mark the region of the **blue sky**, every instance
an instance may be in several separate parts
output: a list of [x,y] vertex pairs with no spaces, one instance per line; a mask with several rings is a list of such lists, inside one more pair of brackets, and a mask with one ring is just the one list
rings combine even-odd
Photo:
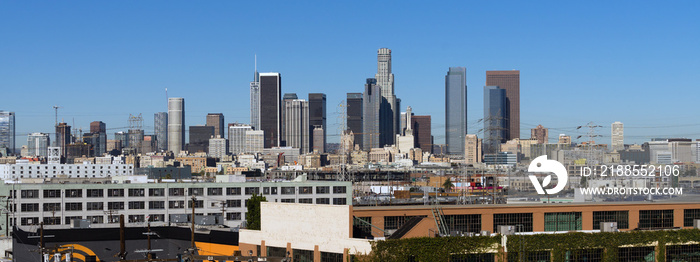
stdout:
[[54,116],[53,105],[60,105],[59,118],[86,131],[91,121],[104,120],[110,134],[127,128],[129,114],[143,114],[146,133],[153,132],[153,113],[167,110],[164,88],[173,97],[184,97],[186,102],[186,125],[202,125],[208,112],[222,112],[228,122],[249,122],[249,83],[252,79],[256,53],[259,72],[281,72],[283,92],[296,93],[304,99],[311,92],[327,93],[329,136],[337,132],[337,106],[348,92],[362,92],[365,79],[376,74],[376,51],[383,46],[392,49],[396,92],[404,108],[410,105],[417,115],[432,114],[433,134],[437,143],[444,141],[444,76],[450,66],[467,67],[469,133],[482,128],[476,121],[483,117],[483,88],[486,70],[520,69],[521,73],[521,137],[529,137],[529,129],[541,124],[550,128],[550,140],[562,132],[575,136],[587,133],[574,128],[592,121],[600,125],[598,143],[609,143],[610,123],[621,120],[625,125],[626,143],[646,141],[650,137],[671,136],[700,138],[700,123],[697,106],[700,84],[697,78],[700,66],[700,20],[697,16],[699,1],[676,1],[669,3],[646,1],[443,1],[439,3],[395,1],[216,1],[201,2],[181,1],[1,1],[0,6],[0,110],[16,111],[17,145],[26,144],[27,132],[53,132]]

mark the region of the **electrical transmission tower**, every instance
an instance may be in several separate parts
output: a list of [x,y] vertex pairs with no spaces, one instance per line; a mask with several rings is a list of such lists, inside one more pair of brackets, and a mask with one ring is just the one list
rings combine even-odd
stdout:
[[[579,126],[578,125],[577,130],[578,130],[582,128],[588,128],[588,131],[586,137],[588,137],[588,141],[586,141],[586,150],[587,154],[586,165],[590,167],[593,161],[592,162],[593,156],[593,151],[595,144],[595,138],[598,137],[602,137],[602,135],[600,135],[596,134],[596,128],[601,128],[602,126],[601,125],[597,125],[592,122],[590,122],[585,125]],[[582,137],[584,136],[580,135],[576,138],[578,139]]]
[[138,116],[135,116],[130,114],[129,119],[129,129],[142,129],[143,125],[143,120],[141,112]]

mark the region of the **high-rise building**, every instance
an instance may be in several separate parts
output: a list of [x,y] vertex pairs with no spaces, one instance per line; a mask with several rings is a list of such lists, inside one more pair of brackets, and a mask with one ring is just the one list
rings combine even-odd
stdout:
[[320,126],[315,126],[312,132],[312,139],[313,143],[312,152],[325,153],[325,130]]
[[292,100],[285,100],[284,110],[285,112],[285,132],[286,138],[283,140],[287,141],[286,146],[299,149],[302,154],[308,153],[310,148],[309,146],[310,142],[309,139],[310,135],[309,128],[309,102],[303,99],[296,99]]
[[208,144],[208,156],[210,157],[221,158],[227,155],[228,153],[228,142],[225,138],[221,137],[218,135],[216,135],[217,137],[210,138]]
[[225,132],[224,134],[225,129],[224,124],[224,115],[221,113],[209,113],[206,118],[206,126],[213,126],[214,128],[214,133],[215,137],[217,135],[221,137],[219,138],[225,138]]
[[50,145],[50,139],[48,134],[44,133],[33,133],[28,136],[28,156],[39,156],[48,157],[48,148]]
[[15,139],[16,135],[15,130],[15,113],[8,111],[0,111],[0,148],[7,148],[7,150],[10,154],[14,154],[15,148]]
[[535,129],[531,129],[531,137],[532,139],[536,139],[538,144],[547,144],[548,142],[548,129],[543,127],[542,125],[538,125]]
[[229,147],[229,151],[231,154],[238,155],[246,152],[246,131],[252,131],[252,127],[249,125],[239,124],[237,123],[233,124],[233,123],[228,125]]
[[285,93],[282,98],[281,107],[281,113],[280,132],[280,136],[281,140],[279,146],[287,146],[286,125],[286,110],[285,112],[287,102],[290,101],[298,99],[298,97],[296,93]]
[[412,130],[415,140],[415,148],[421,148],[422,152],[427,152],[432,153],[432,146],[431,121],[431,115],[415,115],[411,117],[411,122]]
[[188,153],[192,154],[198,152],[208,152],[209,145],[209,141],[214,135],[214,127],[210,126],[189,126],[189,136]]
[[264,138],[265,134],[263,130],[249,130],[247,131],[246,132],[246,153],[251,153],[255,154],[258,153],[262,153],[264,149]]
[[256,130],[260,130],[260,89],[259,74],[257,70],[257,59],[256,62],[254,76],[254,80],[250,84],[250,125]]
[[90,123],[90,133],[87,135],[92,137],[90,143],[92,144],[92,148],[91,152],[93,156],[103,156],[107,151],[107,145],[106,124],[101,121],[94,121]]
[[172,152],[177,156],[183,148],[185,141],[185,105],[184,98],[169,98],[168,103],[168,147],[168,151]]
[[392,63],[391,50],[387,48],[380,48],[378,51],[377,64],[376,85],[380,87],[381,91],[381,95],[384,100],[381,104],[382,110],[380,110],[382,115],[380,122],[380,132],[386,144],[394,144],[395,135],[399,133],[400,124],[399,120],[400,116],[400,104],[394,93],[394,76],[392,72]]
[[[310,147],[313,151],[313,149],[322,149],[318,152],[323,152],[325,148],[326,134],[327,127],[326,110],[326,95],[322,93],[311,93],[308,95],[309,107],[309,129],[312,134],[309,135],[314,138],[310,140]],[[323,132],[321,140],[316,140],[315,128],[319,126]],[[323,141],[324,145],[317,145],[316,142],[319,141]]]
[[144,149],[143,148],[144,138],[144,130],[136,128],[132,129],[128,129],[128,147],[133,149],[135,154],[142,153],[147,153],[140,150]]
[[572,140],[570,136],[564,134],[560,134],[558,140],[558,144],[571,145]]
[[[363,93],[347,93],[347,102],[346,108],[347,120],[347,129],[351,131],[354,134],[353,143],[363,144]],[[350,146],[351,151],[354,145],[354,144]]]
[[466,71],[466,67],[450,67],[445,78],[445,139],[448,154],[460,155],[464,155],[464,139],[467,132],[467,98]]
[[[260,109],[260,125],[259,130],[263,130],[265,135],[264,140],[264,147],[268,148],[280,146],[281,134],[281,97],[281,77],[280,73],[259,73]],[[257,126],[255,129],[258,130]]]
[[617,121],[611,124],[611,148],[613,151],[624,150],[624,126],[622,122]]
[[119,149],[127,147],[129,147],[128,143],[129,141],[128,137],[128,133],[127,133],[123,131],[117,131],[119,132],[115,132],[114,137],[115,135],[115,140],[119,140],[120,142],[120,147]]
[[168,112],[159,112],[154,114],[154,132],[157,138],[157,142],[156,151],[160,152],[161,151],[168,151],[168,136],[167,138],[168,130]]
[[465,160],[466,164],[473,164],[480,163],[482,158],[482,140],[478,138],[476,134],[467,134],[465,137]]
[[56,147],[60,147],[61,149],[61,155],[62,157],[66,157],[67,153],[67,145],[71,144],[72,143],[71,134],[71,126],[70,126],[65,123],[59,123],[56,127],[56,138],[54,141]]
[[508,118],[506,123],[507,133],[506,141],[511,139],[520,138],[520,70],[507,70],[505,71],[486,71],[486,86],[497,86],[505,90],[506,96],[506,107],[508,110],[507,114]]
[[363,133],[363,139],[362,148],[366,151],[383,146],[385,141],[380,138],[382,138],[380,128],[380,108],[382,103],[381,88],[376,85],[376,79],[372,78],[366,79],[365,90],[363,94]]
[[484,130],[485,140],[483,144],[483,150],[484,154],[494,154],[499,152],[500,144],[507,142],[507,113],[506,90],[500,88],[496,86],[484,86]]

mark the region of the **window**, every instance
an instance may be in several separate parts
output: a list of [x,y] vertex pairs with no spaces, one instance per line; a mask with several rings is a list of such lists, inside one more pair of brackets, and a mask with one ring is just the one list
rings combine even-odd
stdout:
[[150,214],[148,219],[150,223],[151,222],[161,222],[165,220],[165,215],[163,214]]
[[119,215],[108,215],[108,223],[119,223],[120,217]]
[[563,231],[582,230],[582,217],[581,212],[556,212],[552,213],[545,213],[545,231]]
[[[510,225],[515,226],[516,232],[532,232],[533,224],[532,213],[507,213],[505,214],[494,214],[493,221],[493,225],[494,227],[492,232],[497,232],[498,226],[505,225]],[[517,226],[521,224],[523,226]]]
[[130,223],[134,223],[145,222],[145,216],[143,215],[129,215],[127,221]]
[[[204,206],[204,201],[202,200],[195,200],[194,202],[195,206],[195,208],[203,208]],[[193,201],[188,201],[188,208],[192,208],[192,203]]]
[[21,190],[21,198],[39,198],[39,190]]
[[602,261],[603,255],[603,249],[579,249],[577,250],[567,250],[565,254],[565,261],[570,262],[598,262]]
[[227,212],[226,215],[226,220],[241,220],[241,212]]
[[162,188],[150,188],[149,191],[149,196],[156,197],[166,196],[165,195],[165,190]]
[[204,192],[203,188],[189,188],[188,192],[188,196],[201,196],[205,193]]
[[88,220],[93,224],[100,224],[104,223],[104,216],[87,216],[87,220]]
[[226,194],[229,195],[241,195],[241,188],[237,187],[232,187],[234,188],[228,187],[230,188],[226,188]]
[[141,197],[145,196],[145,189],[128,189],[128,193],[129,197]]
[[165,206],[164,201],[149,201],[149,209],[153,210],[154,209],[165,209]]
[[72,222],[72,221],[77,219],[78,220],[82,219],[82,217],[80,216],[66,216],[64,219],[66,225],[70,225]]
[[300,198],[299,201],[299,203],[312,204],[313,204],[313,199],[311,198]]
[[281,199],[280,202],[283,203],[295,203],[295,199]]
[[269,195],[270,193],[270,187],[264,187],[263,190],[263,194],[265,195]]
[[43,211],[46,212],[52,212],[61,211],[61,204],[59,203],[43,203]]
[[239,207],[241,207],[241,200],[226,200],[226,207],[234,208]]
[[384,219],[384,229],[387,230],[395,230],[399,228],[405,224],[408,221],[417,216],[385,216]]
[[172,196],[183,196],[185,195],[184,188],[170,188],[169,191],[169,195]]
[[624,247],[618,248],[618,261],[655,261],[655,246],[649,247]]
[[293,249],[293,261],[314,261],[314,251],[309,250]]
[[666,261],[696,261],[700,260],[699,258],[700,252],[700,244],[689,244],[687,245],[666,245]]
[[[458,254],[450,255],[450,262],[494,262],[495,260],[495,254],[493,253],[481,253],[477,254]],[[517,261],[515,260],[509,260],[512,261]]]
[[347,199],[345,198],[333,198],[333,205],[346,205],[347,203]]
[[[39,224],[39,218],[37,217],[22,217],[20,221],[21,224],[19,224],[23,226],[34,225]],[[38,195],[38,192],[37,193]]]
[[[145,209],[145,202],[143,201],[130,201],[128,204],[129,209]],[[142,220],[141,222],[143,222]]]
[[169,208],[184,208],[184,201],[182,200],[178,200],[180,201],[169,201]]
[[66,198],[81,198],[82,196],[83,190],[81,189],[66,189]]
[[24,212],[39,212],[39,204],[37,203],[28,203],[26,204],[21,204],[21,211]]
[[535,261],[539,262],[540,261],[551,261],[551,252],[549,251],[534,251],[524,252],[522,255],[518,253],[520,252],[515,251],[512,251],[508,252],[507,257],[508,261],[531,261],[535,262]]
[[617,222],[618,229],[629,229],[629,221],[628,217],[629,215],[629,211],[593,211],[593,230],[597,230],[601,229],[599,224],[602,222]]
[[245,195],[259,194],[260,193],[259,191],[259,187],[246,187],[245,190]]
[[316,194],[327,194],[331,191],[330,190],[329,186],[317,186],[316,189]]
[[60,222],[61,218],[59,217],[44,217],[43,220],[44,225],[58,225],[62,224]]
[[312,194],[313,192],[313,187],[308,186],[306,187],[299,187],[299,194]]
[[652,228],[669,228],[673,227],[673,210],[639,210],[639,228],[645,229]]
[[97,210],[103,210],[103,202],[88,202],[87,205],[87,209],[88,211]]
[[107,205],[108,210],[124,210],[124,202],[108,202],[108,207]]
[[295,194],[295,187],[281,187],[281,194],[284,195],[291,195]]
[[370,225],[372,222],[372,217],[354,217],[353,222],[353,227],[357,228],[359,231],[359,236],[354,234],[352,238],[361,238],[368,237],[372,236],[372,226]]
[[123,197],[124,195],[124,189],[108,189],[108,197]]
[[444,218],[448,228],[454,231],[467,232],[480,233],[481,229],[481,214],[469,214],[467,215],[445,215]]
[[222,188],[209,188],[208,187],[207,192],[208,190],[207,195],[212,196],[218,196],[222,195]]
[[[685,209],[684,212],[684,227],[693,227],[693,221],[697,219],[700,219],[700,209]],[[671,260],[666,260],[669,261]]]
[[104,190],[102,189],[87,189],[87,197],[103,197],[104,195]]
[[43,190],[43,192],[44,198],[60,198],[61,196],[61,190],[56,190],[50,189],[52,190]]
[[68,211],[81,211],[83,210],[81,202],[67,202],[69,203],[65,203],[65,210]]
[[333,189],[333,193],[346,193],[347,188],[344,186],[334,186]]
[[316,204],[330,204],[330,202],[329,198],[317,198],[316,200]]

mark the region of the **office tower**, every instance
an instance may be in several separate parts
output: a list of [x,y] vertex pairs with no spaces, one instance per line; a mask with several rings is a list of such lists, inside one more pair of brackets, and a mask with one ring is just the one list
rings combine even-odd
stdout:
[[288,146],[286,139],[287,138],[286,133],[286,117],[285,112],[286,106],[285,106],[287,101],[290,101],[298,99],[298,96],[294,93],[285,93],[283,96],[281,104],[281,113],[280,132],[280,136],[281,140],[279,146]]
[[407,118],[406,116],[407,112],[401,112],[400,117],[400,133],[401,135],[405,135],[405,131],[408,126],[407,125]]
[[614,151],[620,150],[624,150],[624,126],[622,122],[617,121],[613,123],[612,122],[611,131],[611,149]]
[[144,153],[146,153],[141,151],[143,146],[144,138],[144,131],[141,129],[129,129],[128,132],[128,147],[133,149],[135,154]]
[[564,134],[560,134],[558,139],[558,143],[561,144],[570,145],[572,140],[570,136]]
[[208,152],[209,141],[214,135],[214,127],[210,126],[189,126],[189,136],[188,153],[192,154],[198,152]]
[[48,134],[44,133],[33,133],[28,136],[28,156],[39,156],[48,157],[48,148],[50,145],[50,139]]
[[185,143],[185,105],[184,98],[169,98],[168,103],[168,147],[168,151],[172,152],[177,156],[183,148]]
[[254,153],[252,154],[262,153],[264,148],[264,138],[265,134],[263,130],[250,130],[246,131],[246,148],[245,152],[248,153]]
[[168,136],[167,138],[168,130],[168,112],[159,112],[154,114],[154,132],[157,138],[157,142],[156,151],[160,152],[168,150]]
[[464,155],[464,139],[467,132],[467,98],[466,75],[466,67],[450,67],[445,78],[445,137],[445,141],[447,148],[447,154]]
[[238,155],[246,152],[246,131],[252,131],[252,127],[249,125],[235,123],[235,124],[232,123],[228,125],[229,149],[230,154]]
[[542,125],[538,125],[535,129],[531,129],[531,137],[532,139],[536,139],[538,144],[547,144],[548,142],[548,129],[543,127]]
[[325,153],[325,131],[323,127],[316,125],[318,126],[314,126],[312,133],[313,134],[312,136],[313,146],[311,151],[314,152],[314,151],[320,153],[320,154]]
[[254,130],[260,130],[260,89],[259,74],[257,70],[257,59],[256,62],[254,76],[254,80],[250,84],[250,124]]
[[259,73],[260,113],[260,128],[254,127],[257,130],[263,130],[265,135],[264,140],[264,148],[268,148],[280,146],[281,134],[281,112],[282,108],[281,103],[281,77],[280,73]]
[[114,133],[115,139],[120,141],[120,147],[119,149],[127,147],[129,147],[129,143],[128,145],[129,140],[128,137],[128,133],[121,131]]
[[499,152],[500,144],[507,141],[507,127],[506,90],[500,88],[496,86],[484,86],[484,130],[485,140],[483,146],[483,150],[484,154],[493,154]]
[[228,148],[228,142],[225,138],[221,137],[218,135],[216,135],[217,137],[209,139],[208,152],[208,156],[210,157],[221,158],[227,155],[228,153],[227,146]]
[[506,140],[510,140],[516,138],[520,138],[520,70],[511,70],[509,71],[486,71],[486,86],[497,86],[505,90],[506,96],[506,109],[509,111],[505,114],[508,116],[506,123],[507,132],[506,133]]
[[116,140],[107,140],[107,152],[111,153],[112,150],[121,150],[122,148],[122,141],[120,140],[114,139]]
[[0,148],[7,148],[7,150],[10,154],[14,154],[15,148],[15,139],[16,135],[15,130],[15,113],[8,111],[0,111]]
[[415,141],[415,148],[421,148],[422,152],[427,152],[432,153],[432,146],[431,121],[431,115],[413,115],[410,120],[413,134]]
[[378,148],[384,145],[384,140],[381,140],[380,127],[380,107],[383,99],[381,95],[381,88],[376,85],[376,79],[372,78],[366,79],[365,90],[363,94],[363,133],[363,141],[362,146],[363,150],[368,151],[374,148]]
[[309,129],[309,105],[308,101],[301,99],[295,99],[293,100],[286,100],[284,108],[285,114],[285,132],[286,138],[283,140],[287,141],[286,147],[287,146],[300,149],[301,154],[309,153],[309,138],[310,134]]
[[[325,149],[326,133],[327,128],[326,109],[326,95],[322,93],[311,93],[308,95],[309,107],[309,129],[313,134],[310,135],[315,139],[310,139],[310,147],[313,152],[313,149],[322,149],[318,151],[323,153]],[[316,136],[314,132],[316,126],[320,126],[323,132],[322,137],[323,145],[316,145]]]
[[221,113],[209,113],[206,118],[206,126],[211,126],[215,127],[214,132],[215,137],[217,135],[221,137],[219,138],[225,138],[224,117],[225,116]]
[[142,141],[140,148],[139,146],[138,152],[144,153],[148,153],[156,151],[157,143],[157,136],[155,135],[144,135]]
[[482,140],[478,138],[476,134],[467,134],[465,137],[465,160],[466,164],[473,164],[480,163],[482,158]]
[[360,144],[360,146],[363,142],[363,93],[347,93],[346,111],[347,117],[346,123],[347,125],[347,130],[351,130],[354,135],[353,144],[350,149],[354,148],[354,143]]
[[400,105],[394,93],[394,76],[392,72],[392,65],[391,50],[387,48],[381,48],[378,50],[377,67],[377,74],[375,75],[376,85],[380,87],[382,97],[385,101],[381,103],[382,110],[380,110],[382,115],[380,122],[380,132],[383,137],[384,142],[381,146],[385,144],[394,144],[395,135],[399,133],[399,129]]
[[90,123],[90,136],[92,136],[91,143],[93,145],[92,152],[94,156],[103,156],[107,152],[107,148],[106,143],[107,145],[106,124],[101,121],[94,121]]
[[56,133],[56,138],[54,142],[56,147],[60,147],[61,149],[61,155],[62,157],[66,157],[67,151],[66,146],[67,148],[67,145],[71,144],[71,126],[70,126],[65,123],[57,123],[55,135]]

